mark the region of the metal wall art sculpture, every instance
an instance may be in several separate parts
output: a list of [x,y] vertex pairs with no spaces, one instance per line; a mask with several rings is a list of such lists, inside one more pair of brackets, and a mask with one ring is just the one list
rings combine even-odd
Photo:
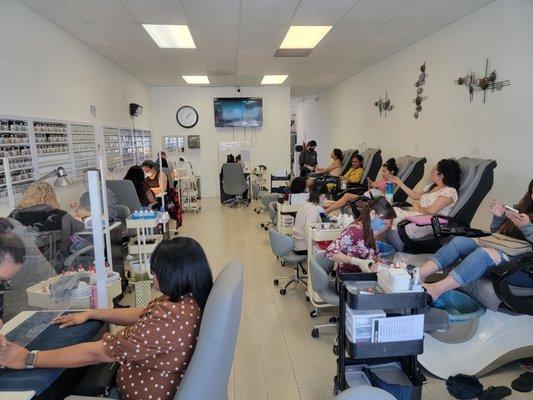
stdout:
[[388,92],[386,92],[385,97],[385,99],[380,98],[373,104],[378,108],[379,112],[381,118],[382,114],[385,118],[386,116],[388,111],[392,111],[394,109],[394,105],[391,104],[391,100],[388,97]]
[[489,73],[489,59],[486,59],[485,74],[482,78],[478,78],[473,71],[463,77],[460,77],[454,82],[458,85],[463,85],[467,87],[471,103],[473,100],[474,92],[479,91],[483,91],[483,103],[485,103],[488,89],[492,92],[501,90],[504,86],[508,86],[512,83],[508,80],[497,81],[497,75],[495,70]]
[[418,79],[414,84],[416,88],[416,97],[412,100],[415,105],[415,111],[413,115],[415,119],[418,119],[419,115],[422,110],[422,102],[427,100],[427,96],[422,96],[424,90],[424,86],[426,82],[426,79],[428,75],[426,72],[426,61],[420,67],[420,73]]

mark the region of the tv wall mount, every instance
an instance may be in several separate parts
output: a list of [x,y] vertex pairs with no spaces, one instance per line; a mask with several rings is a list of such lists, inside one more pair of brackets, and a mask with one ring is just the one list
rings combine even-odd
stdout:
[[500,91],[503,87],[512,85],[509,80],[497,81],[497,75],[495,70],[489,73],[489,60],[487,57],[485,65],[485,72],[484,76],[480,78],[472,71],[463,77],[459,77],[455,82],[456,85],[463,85],[467,87],[471,103],[473,100],[474,92],[483,91],[483,103],[486,103],[487,91],[493,92],[496,91]]

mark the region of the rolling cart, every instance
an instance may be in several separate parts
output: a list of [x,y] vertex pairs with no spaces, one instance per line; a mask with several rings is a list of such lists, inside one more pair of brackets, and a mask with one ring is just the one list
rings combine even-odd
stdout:
[[[423,352],[423,337],[418,340],[408,340],[392,342],[380,342],[360,341],[356,339],[357,344],[351,341],[346,332],[346,314],[347,308],[360,311],[383,310],[387,317],[391,316],[389,311],[393,309],[396,317],[399,309],[402,316],[422,314],[426,303],[426,292],[409,292],[385,293],[378,288],[376,273],[343,273],[339,278],[340,293],[339,304],[338,344],[336,349],[337,357],[337,374],[334,378],[334,394],[336,395],[350,387],[348,376],[354,370],[361,375],[363,379],[354,379],[359,382],[374,383],[373,378],[369,380],[367,376],[375,377],[374,372],[383,365],[394,365],[398,367],[397,374],[403,375],[404,386],[399,385],[400,389],[407,390],[408,394],[403,393],[403,399],[420,400],[422,395],[422,385],[425,380],[416,357]],[[373,293],[365,292],[370,289]],[[352,338],[356,336],[354,331]]]
[[285,183],[290,181],[291,178],[289,174],[285,176],[280,176],[272,175],[271,173],[270,180],[271,193],[279,193],[284,194],[283,189],[285,185]]

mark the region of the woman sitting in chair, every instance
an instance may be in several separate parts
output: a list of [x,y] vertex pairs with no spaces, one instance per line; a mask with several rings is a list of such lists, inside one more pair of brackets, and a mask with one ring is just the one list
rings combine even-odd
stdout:
[[[152,204],[156,203],[156,198],[150,187],[145,179],[145,175],[143,169],[139,166],[131,166],[128,170],[125,176],[124,175],[124,180],[128,180],[132,181],[136,191],[138,199],[143,207],[147,207]],[[132,212],[135,210],[131,210]]]
[[52,186],[46,182],[35,182],[25,191],[19,203],[13,211],[9,214],[8,218],[12,218],[29,227],[39,232],[50,231],[62,231],[65,238],[74,233],[83,230],[84,226],[81,220],[81,216],[74,217],[60,208],[59,202]]
[[333,176],[339,176],[341,172],[341,168],[343,160],[343,155],[341,149],[335,148],[330,156],[333,161],[326,167],[316,167],[314,171],[315,174],[320,174],[324,175],[327,174]]
[[[420,276],[423,280],[435,272],[444,270],[452,266],[460,259],[463,260],[444,279],[435,283],[428,283],[424,285],[429,295],[435,300],[445,292],[472,283],[503,262],[511,261],[512,257],[497,249],[481,246],[477,240],[465,237],[457,236],[450,242],[437,251],[423,266],[420,270]],[[518,204],[514,207],[519,213],[507,210],[503,204],[493,200],[489,208],[492,215],[491,232],[496,232],[515,239],[526,240],[533,244],[533,179],[529,185],[527,193]]]
[[[416,191],[411,189],[406,185],[396,176],[390,176],[388,179],[402,189],[411,199],[418,200],[418,203],[413,204],[413,210],[404,210],[397,207],[395,209],[397,217],[393,224],[393,228],[388,234],[387,240],[399,251],[403,250],[404,245],[399,236],[396,226],[399,222],[409,217],[424,215],[438,215],[448,216],[458,199],[458,191],[460,186],[461,172],[459,164],[455,159],[442,159],[437,164],[432,171],[430,178],[433,183],[425,187],[423,191]],[[432,226],[418,226],[413,223],[406,226],[406,234],[413,239],[421,238],[432,233]]]
[[324,256],[340,263],[339,272],[360,272],[357,261],[360,259],[372,259],[379,254],[376,238],[382,235],[391,227],[393,219],[397,217],[394,209],[384,197],[378,197],[370,202],[362,211],[360,217],[346,228],[343,231],[337,239],[331,243],[325,252]]
[[114,334],[106,333],[101,341],[84,343],[55,350],[39,351],[33,358],[26,349],[13,342],[0,349],[0,365],[15,369],[26,369],[29,361],[36,368],[73,368],[102,363],[120,362],[121,366],[116,377],[116,386],[122,399],[148,400],[153,399],[169,400],[173,398],[195,350],[203,310],[213,284],[211,272],[205,253],[199,244],[191,238],[179,237],[160,243],[152,254],[150,262],[155,287],[164,294],[144,308],[96,309],[61,316],[54,322],[62,328],[82,324],[91,319],[126,326]]
[[[390,181],[390,176],[396,176],[398,172],[398,168],[395,159],[391,158],[384,163],[381,170],[382,178],[375,182],[368,178],[369,190],[375,189],[379,191],[379,195],[384,195],[386,183]],[[352,193],[345,193],[341,198],[330,205],[326,209],[326,213],[330,213],[343,207],[351,201],[355,201],[361,197],[359,195]],[[352,167],[345,176],[349,175],[353,168],[357,168],[351,176],[355,175],[356,170],[358,179],[352,181],[347,179],[346,180],[351,183],[360,183],[364,171],[362,170],[363,158],[359,154],[355,154],[353,160],[357,160],[358,168],[352,163]]]
[[321,181],[314,181],[309,190],[309,200],[297,212],[293,229],[293,236],[295,243],[294,252],[299,255],[303,255],[307,254],[307,228],[314,224],[322,222],[321,214],[324,214],[324,210],[322,206],[327,198],[328,190],[326,184]]

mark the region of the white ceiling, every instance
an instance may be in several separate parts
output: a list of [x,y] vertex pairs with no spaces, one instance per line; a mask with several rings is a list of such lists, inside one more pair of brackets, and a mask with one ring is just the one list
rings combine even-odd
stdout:
[[[316,94],[377,62],[493,1],[489,0],[20,0],[32,9],[150,85],[155,86],[187,86],[180,76],[209,74],[213,86],[259,86],[263,74],[290,74],[284,85],[291,86],[292,95],[307,95]],[[273,58],[274,54],[290,25],[333,25],[333,28],[307,58]],[[144,23],[153,24],[188,24],[198,49],[159,49],[140,25]]]

